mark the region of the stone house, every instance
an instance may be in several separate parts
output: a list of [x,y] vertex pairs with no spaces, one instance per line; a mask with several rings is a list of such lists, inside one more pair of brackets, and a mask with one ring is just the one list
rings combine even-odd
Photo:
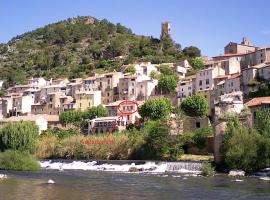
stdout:
[[98,88],[96,89],[101,91],[102,101],[103,104],[107,104],[118,100],[119,97],[118,86],[119,79],[123,77],[124,76],[123,73],[119,72],[111,72],[113,73],[109,73],[102,75],[104,76],[98,77],[96,79],[97,87]]
[[76,92],[75,97],[75,106],[76,110],[83,111],[85,111],[90,108],[94,106],[97,106],[101,104],[101,91],[84,91],[80,92]]

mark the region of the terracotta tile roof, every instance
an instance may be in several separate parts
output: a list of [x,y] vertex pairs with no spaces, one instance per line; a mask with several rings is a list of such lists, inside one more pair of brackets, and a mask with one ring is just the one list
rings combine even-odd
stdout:
[[15,116],[7,118],[4,118],[0,120],[0,122],[11,122],[28,121],[37,121],[35,120],[39,118],[39,117],[43,117],[46,121],[51,122],[58,122],[59,120],[59,116],[57,115],[50,115],[44,114],[40,114],[38,115],[33,115],[19,116]]
[[270,96],[266,97],[262,97],[254,98],[245,103],[246,106],[251,107],[260,105],[264,103],[270,103]]
[[100,76],[94,76],[90,77],[83,79],[84,81],[87,80],[94,80],[98,78]]
[[247,53],[242,53],[228,54],[224,54],[216,56],[212,57],[214,58],[223,57],[229,57],[240,56],[245,55],[249,53],[251,52],[249,52]]
[[227,78],[229,76],[227,75],[220,75],[214,78],[215,79],[220,79]]
[[228,79],[230,80],[231,79],[239,78],[241,75],[242,74],[239,73],[231,75]]

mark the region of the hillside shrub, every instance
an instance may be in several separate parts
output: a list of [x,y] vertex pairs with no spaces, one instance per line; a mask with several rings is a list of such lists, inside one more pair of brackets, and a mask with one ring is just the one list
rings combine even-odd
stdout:
[[39,134],[39,130],[37,125],[36,124],[32,122],[22,121],[23,122],[18,122],[10,123],[6,124],[0,131],[0,146],[2,150],[10,149],[22,151],[28,151],[32,153],[36,148]]
[[203,177],[204,176],[213,176],[215,173],[215,168],[210,164],[212,163],[203,163],[201,169]]
[[39,164],[29,153],[16,151],[12,150],[7,150],[7,151],[0,153],[0,169],[3,170],[7,170],[26,171],[39,171],[41,168]]

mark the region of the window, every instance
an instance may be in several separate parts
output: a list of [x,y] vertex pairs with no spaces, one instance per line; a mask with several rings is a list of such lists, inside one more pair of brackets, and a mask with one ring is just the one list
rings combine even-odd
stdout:
[[209,79],[206,79],[206,84],[209,84]]
[[81,109],[82,105],[80,102],[80,107]]
[[200,80],[199,83],[200,87],[202,84],[202,80]]
[[261,63],[263,63],[263,60],[261,60]]
[[108,98],[110,95],[110,93],[107,93]]
[[200,122],[196,122],[196,128],[200,128],[201,124],[200,126]]
[[144,73],[146,76],[147,72],[147,68],[144,68]]

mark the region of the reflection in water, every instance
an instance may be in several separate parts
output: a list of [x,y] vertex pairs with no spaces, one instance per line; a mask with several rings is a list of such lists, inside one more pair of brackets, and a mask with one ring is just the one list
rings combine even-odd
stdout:
[[[13,172],[0,172],[7,174],[9,178],[4,180],[0,180],[0,200],[13,200],[20,199],[34,200],[55,199],[59,200],[76,199],[80,200],[97,199],[106,199],[111,200],[126,199],[130,200],[171,199],[257,199],[270,199],[270,182],[258,180],[254,178],[245,178],[243,182],[233,182],[232,179],[222,175],[210,178],[185,176],[184,174],[178,175],[167,174],[169,176],[161,175],[134,174],[124,173],[101,172],[85,171],[66,171],[62,172],[51,170],[45,170],[39,173]],[[56,184],[47,184],[48,179],[53,179]]]

